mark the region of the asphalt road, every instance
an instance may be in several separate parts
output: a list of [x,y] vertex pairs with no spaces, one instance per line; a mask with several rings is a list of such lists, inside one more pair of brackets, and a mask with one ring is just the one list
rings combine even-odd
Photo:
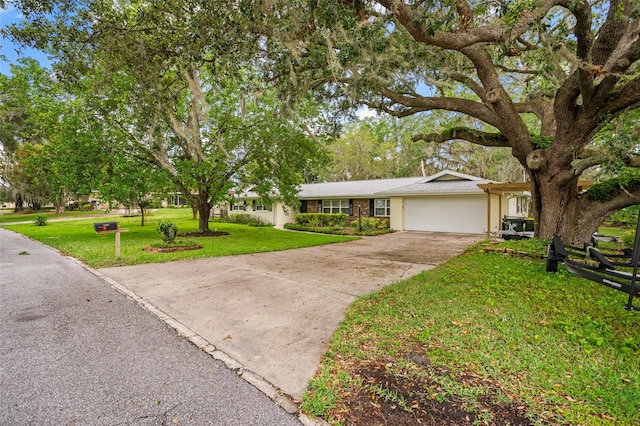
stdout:
[[0,228],[0,425],[299,425],[298,420],[222,364],[181,337],[156,317],[71,260],[40,244]]

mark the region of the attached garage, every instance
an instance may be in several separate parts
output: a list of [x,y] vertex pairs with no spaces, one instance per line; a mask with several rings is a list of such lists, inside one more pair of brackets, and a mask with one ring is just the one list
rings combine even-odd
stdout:
[[487,221],[487,197],[483,194],[473,195],[427,196],[404,198],[404,230],[417,231],[451,232],[456,233],[471,233],[475,234],[486,233]]
[[494,201],[478,185],[492,182],[491,181],[460,173],[446,170],[411,184],[384,191],[375,195],[389,197],[391,208],[390,226],[393,230],[402,231],[423,231],[480,234],[487,233],[489,228],[498,225],[488,222],[489,212],[488,203]]

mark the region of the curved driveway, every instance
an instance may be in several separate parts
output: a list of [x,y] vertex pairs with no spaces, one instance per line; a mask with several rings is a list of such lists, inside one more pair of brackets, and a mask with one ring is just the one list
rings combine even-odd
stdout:
[[151,305],[158,315],[180,323],[176,326],[185,334],[195,334],[195,341],[215,346],[219,355],[228,365],[263,378],[284,393],[299,401],[327,348],[327,343],[344,316],[347,307],[358,297],[375,291],[393,282],[408,278],[434,266],[459,253],[466,247],[485,236],[479,235],[414,232],[399,232],[350,242],[277,252],[100,269],[99,273],[141,299],[143,304]]

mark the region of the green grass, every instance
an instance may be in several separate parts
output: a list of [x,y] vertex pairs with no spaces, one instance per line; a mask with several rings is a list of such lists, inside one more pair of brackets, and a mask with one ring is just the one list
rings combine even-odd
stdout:
[[[355,238],[341,236],[317,235],[278,230],[270,227],[252,227],[245,225],[222,223],[211,223],[209,228],[229,232],[227,236],[188,238],[202,245],[203,249],[171,253],[155,253],[142,251],[146,247],[160,243],[161,239],[156,229],[158,221],[170,219],[177,224],[179,232],[190,232],[198,230],[198,222],[192,219],[190,209],[161,209],[150,214],[144,227],[140,226],[140,217],[127,218],[111,216],[107,219],[83,219],[60,222],[48,221],[46,226],[36,226],[29,224],[8,226],[7,229],[21,233],[74,257],[95,268],[160,262],[197,258],[275,251],[347,241]],[[105,220],[120,221],[120,228],[125,228],[129,231],[121,233],[121,260],[115,260],[115,234],[95,234],[92,223]]]
[[49,210],[45,210],[37,212],[21,213],[15,213],[11,210],[0,210],[0,224],[6,224],[18,222],[32,222],[39,216],[43,216],[47,218],[47,220],[56,219],[75,218],[79,218],[87,216],[104,215],[104,211],[99,210],[85,211],[68,211],[63,214],[57,214],[53,211]]
[[[316,376],[303,400],[303,411],[331,420],[345,408],[340,399],[352,393],[359,382],[354,366],[378,360],[390,366],[390,370],[409,382],[433,383],[433,399],[445,401],[455,396],[463,399],[471,410],[481,411],[476,399],[488,390],[482,383],[496,383],[500,398],[527,406],[527,415],[535,424],[638,425],[640,420],[640,313],[623,310],[628,295],[571,275],[561,266],[557,274],[546,273],[543,260],[510,257],[493,253],[479,253],[476,247],[441,266],[362,298],[354,303],[333,338]],[[441,366],[453,372],[472,372],[478,376],[477,385],[457,382],[408,360],[412,353],[428,359],[431,366]],[[528,241],[523,244],[537,246],[536,242]]]

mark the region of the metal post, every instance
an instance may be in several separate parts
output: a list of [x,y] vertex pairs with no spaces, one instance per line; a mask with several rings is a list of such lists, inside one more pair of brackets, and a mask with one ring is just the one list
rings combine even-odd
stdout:
[[633,250],[632,255],[632,259],[633,271],[631,283],[631,289],[629,295],[627,304],[623,307],[628,310],[640,310],[633,306],[633,300],[636,289],[637,284],[638,264],[640,261],[640,212],[639,212],[637,224]]

